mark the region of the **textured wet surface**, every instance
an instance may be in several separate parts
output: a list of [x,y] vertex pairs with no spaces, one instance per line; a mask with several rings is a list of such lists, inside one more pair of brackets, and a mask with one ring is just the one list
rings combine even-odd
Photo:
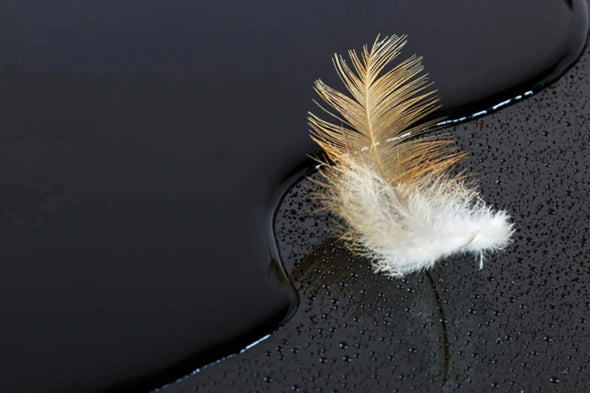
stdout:
[[482,271],[472,257],[451,257],[429,273],[414,274],[405,279],[391,279],[371,273],[368,261],[354,258],[329,242],[329,216],[311,214],[315,204],[309,199],[310,181],[303,181],[291,190],[281,206],[275,226],[285,265],[302,299],[296,315],[272,336],[240,356],[215,365],[163,391],[168,392],[514,392],[581,392],[590,390],[590,333],[587,322],[590,309],[590,242],[590,180],[590,50],[558,83],[522,102],[491,115],[452,128],[462,148],[472,153],[469,162],[479,179],[483,196],[491,203],[512,213],[517,228],[513,243],[505,252],[488,256]]

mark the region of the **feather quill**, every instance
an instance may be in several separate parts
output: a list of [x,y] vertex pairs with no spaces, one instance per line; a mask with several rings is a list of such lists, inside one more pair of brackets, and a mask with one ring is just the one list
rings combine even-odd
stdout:
[[509,242],[514,227],[506,211],[493,211],[482,199],[475,185],[462,173],[453,170],[466,156],[448,136],[431,134],[439,120],[430,117],[440,106],[435,92],[423,71],[421,58],[414,55],[397,64],[393,64],[406,42],[406,36],[378,37],[370,48],[365,45],[360,54],[353,50],[349,50],[350,66],[340,54],[333,57],[334,66],[348,93],[339,92],[318,79],[313,87],[327,107],[319,107],[331,116],[332,122],[310,113],[308,117],[312,138],[324,151],[326,158],[320,171],[323,176],[319,196],[325,208],[341,218],[340,236],[350,250],[372,259],[375,270],[393,276],[401,276],[433,266],[436,261],[456,253],[474,253],[480,257],[480,268],[485,253],[504,248]]

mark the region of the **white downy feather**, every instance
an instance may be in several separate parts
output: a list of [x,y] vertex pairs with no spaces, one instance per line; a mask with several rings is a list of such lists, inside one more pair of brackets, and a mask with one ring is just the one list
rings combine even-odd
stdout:
[[481,198],[477,191],[463,181],[446,178],[425,187],[406,185],[392,186],[384,181],[377,171],[370,168],[356,167],[339,168],[338,184],[333,190],[331,204],[336,212],[346,212],[344,218],[349,230],[354,233],[353,249],[374,261],[375,271],[394,276],[401,276],[433,266],[435,262],[450,255],[460,253],[472,253],[478,255],[481,267],[484,253],[505,248],[514,229],[505,210],[494,212]]
[[466,157],[448,136],[431,133],[437,122],[433,115],[439,107],[435,91],[428,91],[429,84],[419,57],[412,56],[398,64],[393,64],[406,42],[405,37],[391,36],[376,40],[371,47],[364,46],[360,54],[353,50],[349,51],[351,68],[342,56],[334,55],[334,65],[349,95],[340,92],[317,80],[314,88],[329,109],[321,108],[333,118],[333,123],[310,113],[309,120],[313,138],[324,151],[327,158],[321,171],[324,177],[320,194],[324,207],[343,219],[342,237],[350,249],[373,260],[375,270],[394,276],[401,276],[430,267],[440,259],[456,253],[472,253],[480,257],[480,267],[485,253],[501,249],[508,244],[513,228],[505,211],[495,212],[483,201],[474,185],[466,180],[463,174],[457,175],[454,167]]

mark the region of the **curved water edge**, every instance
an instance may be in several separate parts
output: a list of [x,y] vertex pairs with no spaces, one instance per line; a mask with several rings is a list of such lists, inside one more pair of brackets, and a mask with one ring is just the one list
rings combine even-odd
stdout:
[[[550,67],[543,71],[531,76],[526,80],[513,87],[491,95],[476,102],[448,109],[443,108],[436,115],[446,118],[437,124],[440,128],[465,122],[488,115],[517,103],[545,89],[562,76],[573,66],[583,53],[587,43],[588,34],[590,30],[590,23],[588,2],[584,0],[575,0],[570,2],[573,16],[568,32],[568,42],[567,49],[563,51],[563,56],[554,60]],[[273,220],[276,215],[286,193],[298,182],[305,177],[313,175],[320,166],[313,161],[307,161],[299,167],[307,168],[295,170],[293,175],[281,183],[279,197],[274,199],[279,202],[273,204]],[[273,333],[269,333],[246,347],[239,352],[197,369],[192,375],[243,352],[270,337]],[[441,314],[443,310],[439,300],[436,287],[431,277],[426,273],[437,300]],[[287,322],[294,313],[294,308],[288,317],[284,319],[282,323]],[[448,372],[446,365],[444,373]],[[282,263],[284,273],[286,273]]]
[[[436,115],[446,118],[436,125],[442,128],[465,122],[488,115],[517,103],[542,91],[562,76],[573,66],[583,53],[587,43],[587,39],[590,28],[589,10],[587,0],[574,0],[571,4],[572,13],[573,17],[567,34],[569,38],[567,48],[563,52],[563,56],[554,60],[550,67],[534,75],[530,75],[528,79],[511,88],[498,92],[476,102],[466,104],[456,107],[447,108],[443,107]],[[313,160],[308,159],[296,167],[286,179],[282,181],[269,208],[273,223],[280,206],[288,191],[301,180],[314,174],[320,166]],[[274,332],[294,315],[299,301],[297,296],[297,302],[278,326],[240,350],[196,369],[192,373],[181,378],[172,384],[176,383],[240,354],[271,337]],[[441,321],[445,319],[442,305],[435,284],[429,274],[425,273],[435,297],[441,314]],[[272,230],[273,255],[278,255],[278,261],[283,261],[278,251],[276,238],[274,234],[274,225],[268,225]],[[289,273],[282,262],[279,262],[281,277],[288,277]],[[444,368],[445,382],[448,375],[448,353],[444,352],[445,364]],[[445,343],[448,339],[445,325],[442,321]]]

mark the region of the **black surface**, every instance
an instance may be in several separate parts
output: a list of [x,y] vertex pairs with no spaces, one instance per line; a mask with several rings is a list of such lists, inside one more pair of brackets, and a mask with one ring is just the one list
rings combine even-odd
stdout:
[[[298,2],[287,5],[275,2],[199,2],[154,0],[130,2],[100,1],[5,1],[0,2],[0,163],[1,307],[0,341],[3,391],[141,391],[173,379],[270,331],[293,310],[296,296],[272,261],[278,259],[269,221],[289,175],[313,149],[305,128],[305,112],[311,106],[313,78],[335,79],[328,56],[373,40],[377,33],[408,33],[412,39],[407,53],[422,53],[446,107],[455,115],[468,114],[553,79],[575,59],[587,29],[579,1],[464,1],[418,3],[407,1]],[[409,300],[431,310],[434,293],[421,290],[422,296]],[[441,358],[437,352],[434,365],[424,364],[436,375]],[[438,325],[428,340],[436,343],[442,334]],[[432,324],[436,317],[430,313],[424,323]]]
[[478,177],[484,199],[513,215],[516,228],[514,242],[506,251],[488,256],[481,271],[476,257],[456,256],[447,259],[429,273],[416,273],[404,279],[393,279],[372,273],[369,261],[356,258],[338,248],[329,237],[330,217],[311,213],[316,206],[309,198],[313,185],[308,180],[298,183],[282,202],[275,226],[285,266],[301,297],[300,307],[292,319],[266,340],[241,355],[204,370],[162,391],[166,393],[219,392],[419,392],[472,393],[491,392],[590,392],[590,327],[590,260],[590,47],[577,64],[552,86],[523,101],[485,117],[455,126],[450,130],[464,150],[470,152],[469,164]]

